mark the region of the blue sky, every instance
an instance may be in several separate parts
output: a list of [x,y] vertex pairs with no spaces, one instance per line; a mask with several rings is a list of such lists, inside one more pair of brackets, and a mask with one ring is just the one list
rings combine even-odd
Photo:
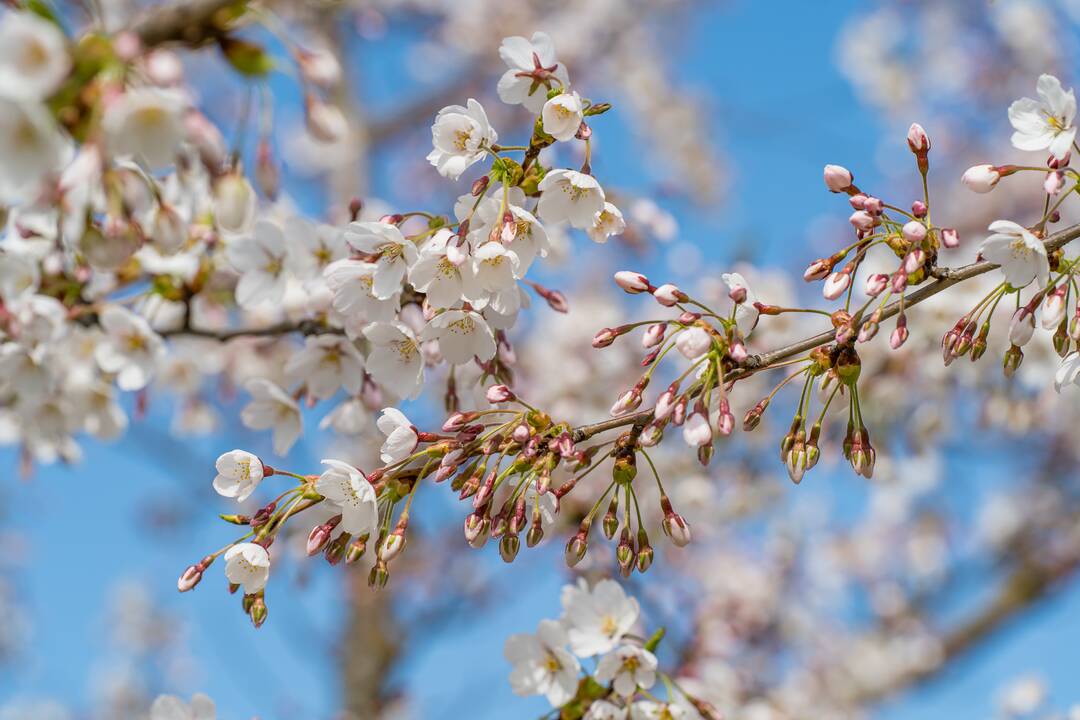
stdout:
[[[85,708],[92,698],[90,669],[106,639],[102,619],[109,590],[119,579],[134,578],[153,587],[162,606],[176,616],[203,673],[177,692],[207,691],[218,702],[222,718],[328,718],[338,704],[331,647],[340,622],[341,571],[317,570],[306,587],[271,587],[269,623],[256,633],[224,588],[217,566],[198,590],[180,597],[173,589],[178,570],[227,537],[224,528],[205,519],[224,508],[209,491],[213,458],[231,447],[267,447],[266,438],[245,432],[233,421],[224,435],[193,442],[168,440],[166,408],[153,407],[147,420],[115,445],[86,444],[85,461],[77,468],[42,467],[28,484],[15,479],[16,455],[7,449],[0,454],[7,472],[4,520],[28,538],[29,558],[17,575],[20,594],[35,616],[34,641],[21,665],[0,675],[0,700],[16,696],[56,697]],[[877,180],[871,159],[886,129],[875,114],[860,105],[833,62],[835,34],[842,18],[860,6],[857,2],[791,3],[780,13],[773,3],[731,0],[703,10],[680,37],[672,59],[682,71],[678,81],[706,100],[734,176],[726,204],[712,212],[677,202],[667,207],[679,216],[682,241],[697,242],[710,263],[723,263],[753,230],[755,261],[795,269],[803,264],[802,254],[790,252],[805,239],[807,222],[825,212],[844,213],[821,188],[821,167],[828,162],[859,164],[860,179]],[[544,710],[544,704],[512,696],[499,650],[508,633],[532,630],[539,618],[558,613],[559,561],[557,552],[524,553],[513,566],[503,567],[488,553],[476,561],[499,573],[497,587],[506,593],[485,616],[428,638],[420,632],[418,653],[401,669],[422,718],[458,717],[468,707],[476,718],[528,717]],[[1076,662],[1080,592],[1072,586],[957,664],[940,680],[884,707],[883,718],[990,716],[995,689],[1022,671],[1038,671],[1062,694],[1072,687]],[[364,86],[375,97],[385,97],[401,78],[404,46],[399,38],[365,47]],[[616,110],[595,124],[604,141],[594,167],[598,177],[632,175],[629,153],[607,152],[632,141]],[[320,455],[317,437],[291,452],[287,467],[313,467]],[[178,521],[172,530],[151,530],[147,518],[166,511]],[[278,103],[296,102],[288,80],[274,85]],[[315,209],[319,199],[295,185],[300,202]],[[377,194],[390,168],[377,167]],[[509,593],[517,584],[529,592]]]

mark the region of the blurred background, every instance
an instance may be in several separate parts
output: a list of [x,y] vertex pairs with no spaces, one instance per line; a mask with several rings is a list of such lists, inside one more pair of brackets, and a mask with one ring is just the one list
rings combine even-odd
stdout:
[[[1014,161],[1005,109],[1047,71],[1074,83],[1080,8],[1076,0],[776,3],[744,1],[360,0],[342,3],[269,3],[298,38],[338,50],[348,79],[334,100],[349,113],[350,136],[331,147],[306,135],[296,79],[283,72],[271,82],[275,151],[284,168],[282,200],[312,216],[339,221],[350,199],[397,211],[450,207],[458,192],[426,163],[432,117],[443,105],[479,98],[505,142],[527,137],[522,114],[495,99],[501,38],[546,30],[581,93],[615,108],[595,121],[593,171],[627,216],[629,232],[604,246],[564,238],[537,279],[566,293],[572,312],[560,317],[536,302],[517,333],[520,380],[527,396],[580,422],[600,419],[633,372],[634,357],[587,347],[595,330],[644,309],[615,291],[609,274],[625,267],[721,299],[720,273],[741,268],[764,303],[821,303],[816,288],[802,287],[802,268],[846,243],[849,207],[821,186],[823,164],[847,165],[862,188],[903,207],[922,194],[905,131],[918,120],[931,136],[931,189],[935,222],[959,228],[963,242],[944,262],[970,263],[987,224],[1001,217],[1029,223],[1041,215],[1041,182],[1021,178],[984,197],[965,192],[958,177],[972,163]],[[979,366],[942,369],[936,345],[978,290],[957,289],[911,314],[912,340],[900,353],[869,349],[862,373],[880,467],[872,482],[856,477],[834,450],[798,487],[789,482],[774,452],[794,400],[781,394],[762,429],[721,444],[710,468],[701,468],[683,447],[660,453],[669,488],[693,526],[697,543],[682,551],[663,548],[652,571],[629,582],[652,626],[669,627],[660,660],[735,719],[1045,717],[1079,700],[1075,668],[1080,658],[1080,499],[1077,395],[1052,394],[1053,349],[1033,349],[1012,383],[999,377],[1000,347],[993,345]],[[215,513],[234,511],[210,489],[216,455],[235,447],[248,448],[295,472],[312,472],[322,457],[371,458],[373,422],[358,439],[317,430],[323,409],[304,419],[308,432],[284,460],[273,457],[269,437],[240,426],[238,392],[207,369],[175,368],[135,408],[129,432],[113,445],[86,441],[78,464],[24,467],[18,449],[2,448],[4,494],[0,497],[0,720],[142,717],[154,694],[205,692],[217,701],[220,718],[536,718],[548,710],[542,699],[513,697],[501,651],[505,638],[559,612],[559,587],[570,579],[558,536],[504,566],[494,547],[471,551],[460,536],[461,509],[449,492],[419,495],[424,523],[386,592],[368,591],[365,570],[298,561],[276,565],[267,624],[256,632],[214,568],[195,593],[175,592],[179,571],[233,536]],[[227,132],[249,92],[211,52],[183,57],[212,119]],[[751,345],[761,350],[824,328],[809,320],[762,325]],[[439,387],[408,411],[418,425],[440,419]],[[609,548],[600,545],[583,571],[598,578],[614,570]],[[111,1],[104,5],[120,27],[137,7]],[[254,27],[249,34],[275,48],[274,35]],[[736,411],[756,402],[751,387]]]

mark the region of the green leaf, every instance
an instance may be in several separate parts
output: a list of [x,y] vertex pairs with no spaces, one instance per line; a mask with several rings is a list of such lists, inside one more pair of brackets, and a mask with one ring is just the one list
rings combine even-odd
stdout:
[[249,77],[263,77],[272,71],[275,65],[273,57],[261,46],[255,43],[237,38],[224,37],[219,40],[219,45],[226,58],[237,71]]

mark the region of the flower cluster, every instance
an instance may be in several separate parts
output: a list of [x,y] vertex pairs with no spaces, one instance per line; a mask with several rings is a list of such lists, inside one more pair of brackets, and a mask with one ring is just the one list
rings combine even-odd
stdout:
[[[582,578],[576,585],[566,585],[562,591],[563,616],[557,620],[541,619],[535,634],[515,634],[506,641],[504,655],[513,667],[509,680],[515,693],[521,695],[543,695],[562,716],[594,720],[682,720],[719,718],[719,714],[706,702],[686,693],[669,675],[660,670],[654,652],[664,636],[663,628],[647,638],[633,633],[639,624],[640,608],[636,599],[627,596],[618,584],[610,580],[603,580],[591,586]],[[597,657],[595,669],[590,673],[582,667],[581,660]],[[666,700],[651,691],[659,678],[665,689]]]

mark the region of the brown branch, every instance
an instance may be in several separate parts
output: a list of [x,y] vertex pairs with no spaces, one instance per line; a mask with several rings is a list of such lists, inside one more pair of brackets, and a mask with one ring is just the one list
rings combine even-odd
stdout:
[[[984,260],[954,269],[942,268],[934,272],[935,280],[926,284],[907,295],[901,300],[894,301],[882,309],[881,320],[887,319],[898,314],[902,308],[909,308],[955,285],[998,268],[999,265]],[[837,332],[833,329],[771,351],[751,356],[737,369],[738,376],[745,376],[833,341]],[[643,425],[652,418],[653,408],[632,414],[582,426],[573,431],[574,442],[580,442],[602,432],[630,425]],[[1043,242],[1048,253],[1056,250],[1080,237],[1080,224],[1076,224],[1050,235]],[[856,334],[866,320],[856,322]]]
[[234,16],[233,7],[243,7],[243,0],[176,0],[147,8],[129,27],[147,47],[171,43],[181,43],[189,45],[197,45],[221,35],[230,28]]
[[296,333],[304,335],[329,334],[344,334],[344,329],[329,327],[315,320],[303,320],[296,322],[282,322],[258,328],[241,328],[229,330],[214,330],[183,326],[158,332],[162,337],[181,336],[189,336],[215,339],[223,342],[242,337],[276,337]]

